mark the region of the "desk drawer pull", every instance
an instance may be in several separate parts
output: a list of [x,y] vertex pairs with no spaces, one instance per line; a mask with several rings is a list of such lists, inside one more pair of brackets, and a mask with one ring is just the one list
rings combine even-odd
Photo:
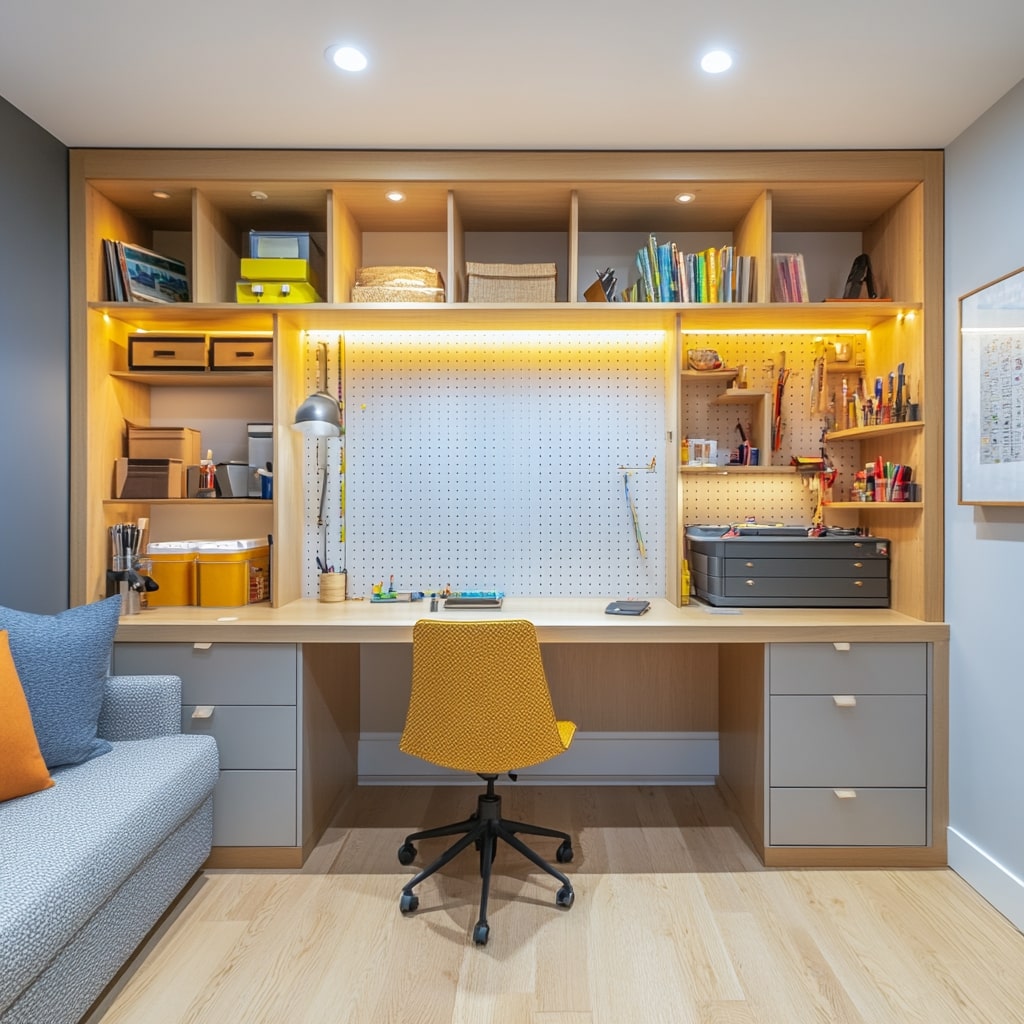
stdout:
[[194,650],[209,650],[212,646],[212,642],[196,642],[192,645]]
[[838,652],[849,652],[851,648],[850,642],[834,642],[833,645],[834,649]]
[[749,587],[753,587],[756,585],[756,581],[752,579],[746,579],[745,584]]
[[834,794],[838,799],[843,800],[855,799],[857,796],[856,790],[850,789],[834,789]]
[[836,706],[840,708],[845,708],[856,707],[857,701],[855,696],[851,694],[847,694],[843,695],[833,695],[833,700]]
[[215,710],[215,706],[196,706],[193,711],[191,717],[194,719],[207,719],[212,718]]

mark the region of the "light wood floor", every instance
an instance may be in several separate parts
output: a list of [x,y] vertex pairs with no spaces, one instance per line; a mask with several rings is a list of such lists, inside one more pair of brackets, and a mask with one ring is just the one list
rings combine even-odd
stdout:
[[[478,857],[470,850],[420,887],[420,910],[404,917],[397,906],[401,886],[415,868],[398,864],[396,852],[407,831],[464,817],[475,804],[475,791],[461,788],[361,788],[301,871],[208,871],[201,876],[91,1016],[88,1024],[391,1024],[676,1024],[803,1024],[809,1022],[876,1024],[1020,1024],[1024,1019],[1024,937],[950,870],[791,870],[762,868],[712,788],[604,787],[533,788],[501,785],[507,816],[566,829],[574,835],[575,859],[567,868],[577,894],[570,911],[553,905],[557,883],[505,847],[497,855],[489,915],[491,941],[481,948],[471,942],[479,888]],[[444,849],[444,839],[422,843],[417,865]],[[557,842],[537,841],[538,851],[552,858]]]

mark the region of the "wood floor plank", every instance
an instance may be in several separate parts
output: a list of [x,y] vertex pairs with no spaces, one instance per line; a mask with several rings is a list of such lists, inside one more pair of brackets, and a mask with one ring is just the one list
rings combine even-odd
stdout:
[[[536,787],[502,786],[505,816],[567,829],[573,837],[576,858],[564,867],[577,893],[572,909],[554,905],[558,882],[505,846],[495,857],[486,947],[472,943],[480,896],[479,856],[470,848],[419,887],[420,907],[406,916],[399,911],[400,889],[415,871],[443,850],[447,840],[423,841],[414,865],[400,865],[396,852],[406,833],[469,815],[479,790],[473,787],[369,787],[355,792],[302,869],[204,871],[84,1024],[633,1024],[1023,1024],[1024,1014],[1024,937],[949,869],[765,869],[712,787]],[[552,859],[558,841],[537,839],[538,852]]]

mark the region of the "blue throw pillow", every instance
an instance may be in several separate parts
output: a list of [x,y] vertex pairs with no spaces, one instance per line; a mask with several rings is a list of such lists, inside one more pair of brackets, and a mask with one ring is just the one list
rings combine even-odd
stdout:
[[8,630],[10,650],[24,690],[42,756],[48,768],[80,763],[112,750],[108,742],[97,737],[97,726],[121,604],[120,595],[104,600],[76,607],[52,616],[24,612],[0,606],[0,629]]

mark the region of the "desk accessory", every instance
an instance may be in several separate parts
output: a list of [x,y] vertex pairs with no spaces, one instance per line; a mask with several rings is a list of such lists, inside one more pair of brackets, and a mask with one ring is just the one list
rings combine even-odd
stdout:
[[606,605],[605,614],[638,616],[646,613],[650,607],[650,602],[645,600],[616,600]]

